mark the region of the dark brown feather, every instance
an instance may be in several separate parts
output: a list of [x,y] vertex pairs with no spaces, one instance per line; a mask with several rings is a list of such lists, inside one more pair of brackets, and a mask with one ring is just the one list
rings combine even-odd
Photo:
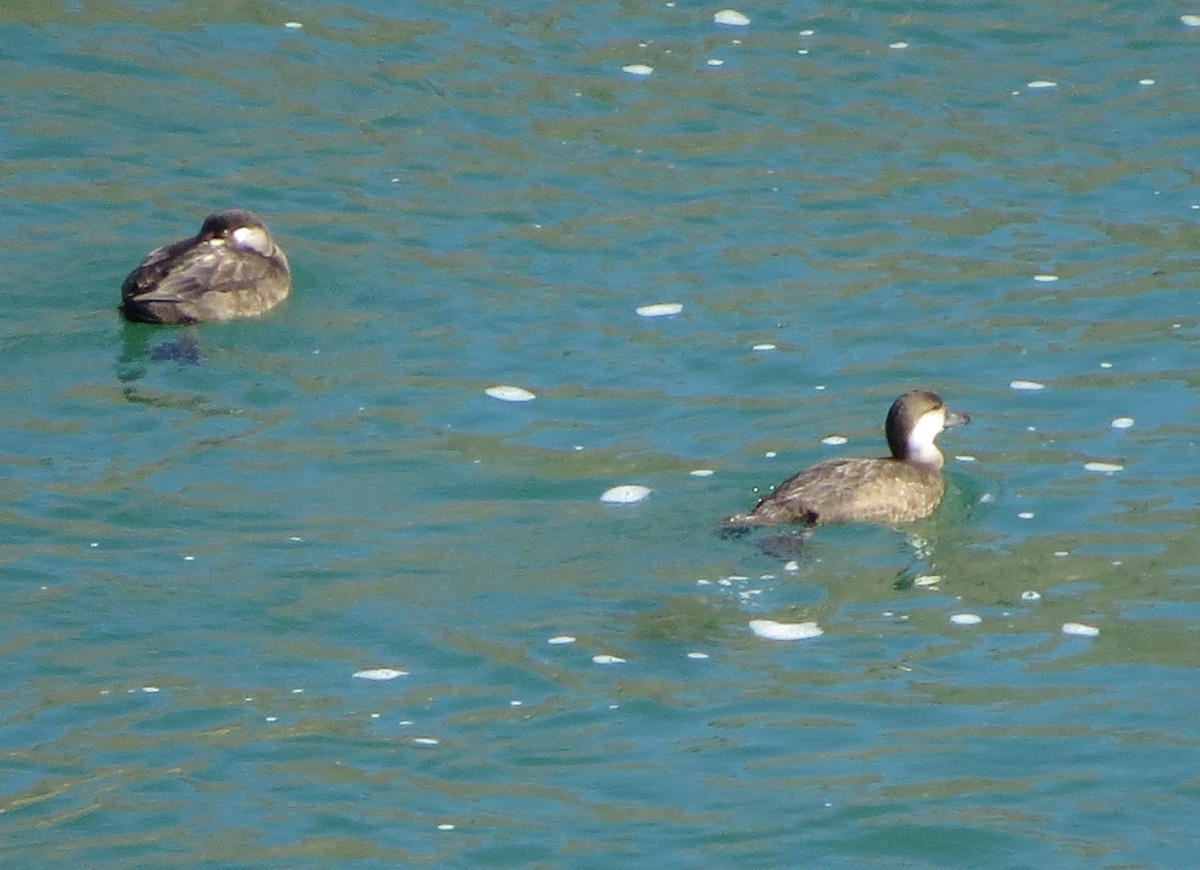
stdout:
[[[283,252],[274,242],[264,225],[246,211],[230,210],[209,215],[198,235],[159,248],[151,252],[123,282],[121,312],[129,320],[167,324],[191,323],[259,315],[273,307],[290,293],[290,267]],[[267,243],[264,250],[236,244],[235,233],[240,227],[261,230]]]
[[721,522],[719,529],[723,534],[741,534],[757,527],[796,522],[807,526],[851,522],[894,524],[925,518],[936,509],[945,492],[945,482],[941,472],[942,458],[930,440],[924,456],[909,456],[909,437],[925,413],[945,411],[946,425],[959,425],[969,421],[967,416],[946,412],[939,396],[927,391],[913,391],[900,396],[889,410],[885,429],[892,456],[878,459],[844,458],[821,462],[787,479],[761,500],[751,512],[732,515]]

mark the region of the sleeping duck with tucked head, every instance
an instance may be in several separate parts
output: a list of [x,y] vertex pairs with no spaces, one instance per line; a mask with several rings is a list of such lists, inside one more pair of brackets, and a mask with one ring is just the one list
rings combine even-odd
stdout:
[[247,210],[233,209],[214,212],[207,217],[197,235],[158,248],[151,252],[125,280],[121,289],[121,312],[128,320],[162,324],[187,324],[261,315],[287,297],[292,286],[288,260],[263,223]]
[[891,525],[922,519],[932,514],[944,496],[943,457],[934,440],[946,428],[969,423],[969,416],[948,411],[938,394],[924,390],[914,390],[897,397],[887,414],[885,430],[891,455],[883,458],[845,458],[823,461],[787,479],[761,500],[752,511],[726,517],[719,526],[721,533],[737,535],[761,526],[794,523],[812,526],[837,523],[864,522]]

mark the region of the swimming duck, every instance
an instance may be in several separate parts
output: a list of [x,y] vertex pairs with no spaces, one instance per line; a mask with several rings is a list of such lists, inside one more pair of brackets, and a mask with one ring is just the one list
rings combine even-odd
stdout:
[[752,512],[727,517],[719,526],[722,532],[736,534],[761,526],[791,523],[814,525],[851,522],[894,524],[925,518],[935,510],[944,495],[943,457],[934,440],[945,428],[969,423],[969,416],[949,411],[936,393],[916,389],[897,397],[887,414],[885,430],[891,456],[883,458],[841,458],[821,462],[783,481],[774,491],[760,500]]
[[247,210],[232,209],[214,212],[207,217],[197,235],[161,247],[151,252],[125,280],[122,286],[121,312],[128,320],[164,324],[183,324],[261,315],[287,297],[292,287],[288,260],[263,223]]

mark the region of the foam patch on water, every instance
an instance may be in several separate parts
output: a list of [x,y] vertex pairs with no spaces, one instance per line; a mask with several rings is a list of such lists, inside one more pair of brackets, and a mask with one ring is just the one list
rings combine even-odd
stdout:
[[949,620],[952,624],[960,626],[970,626],[982,623],[982,617],[977,614],[971,613],[958,613],[951,616]]
[[525,402],[534,400],[537,396],[532,392],[519,386],[507,385],[497,385],[485,389],[484,393],[490,397],[503,401],[512,402]]
[[1049,283],[1059,281],[1059,276],[1054,274],[1037,274],[1032,277],[1035,282]]
[[830,446],[838,446],[845,445],[849,440],[844,436],[836,435],[832,435],[821,439],[821,443]]
[[374,681],[387,681],[395,679],[399,677],[408,675],[407,671],[391,668],[372,668],[356,671],[352,676],[355,678]]
[[1111,474],[1117,472],[1124,470],[1124,466],[1114,463],[1093,461],[1084,463],[1084,468],[1089,471]]
[[600,498],[602,502],[610,504],[630,504],[642,501],[652,492],[651,488],[641,485],[626,484],[613,487],[605,491]]
[[639,316],[646,317],[660,317],[676,315],[680,313],[683,309],[682,303],[655,303],[641,306],[636,308],[636,312]]
[[1071,636],[1090,637],[1098,636],[1100,632],[1097,627],[1075,622],[1068,622],[1063,624],[1061,630],[1063,634]]
[[1028,380],[1017,379],[1010,382],[1010,389],[1017,390],[1036,391],[1045,389],[1045,385],[1039,382]]
[[750,629],[758,637],[770,640],[791,641],[815,638],[825,633],[814,621],[795,623],[785,623],[767,619],[754,619],[749,622]]
[[1035,80],[1028,83],[1026,87],[1030,89],[1048,89],[1055,88],[1058,86],[1056,82],[1045,80]]
[[1194,27],[1200,27],[1200,15],[1194,14],[1186,14],[1181,16],[1180,20],[1185,26]]
[[710,658],[709,654],[707,653],[697,651],[687,652],[687,658],[691,659],[700,660],[705,660]]
[[695,469],[689,472],[689,476],[700,477],[711,477],[715,472],[711,469]]
[[628,74],[638,76],[649,76],[654,72],[653,67],[643,64],[630,64],[622,66],[622,71]]
[[551,645],[566,645],[576,643],[576,637],[568,635],[558,635],[547,639],[547,643]]
[[746,26],[750,24],[750,18],[739,11],[731,9],[723,9],[714,14],[714,23],[730,26]]
[[1040,593],[1034,590],[1022,591],[1020,598],[1022,602],[1030,603],[1038,601],[1042,598]]
[[909,47],[909,43],[905,41],[898,41],[889,44],[889,48],[895,50],[900,50],[905,49]]
[[1111,422],[1111,427],[1117,429],[1126,429],[1132,427],[1136,421],[1131,417],[1116,417]]
[[762,343],[758,344],[755,344],[752,349],[756,351],[769,351],[776,350],[777,346],[772,343]]
[[592,657],[592,661],[597,664],[602,665],[619,664],[626,663],[626,659],[615,655],[607,654],[597,654]]

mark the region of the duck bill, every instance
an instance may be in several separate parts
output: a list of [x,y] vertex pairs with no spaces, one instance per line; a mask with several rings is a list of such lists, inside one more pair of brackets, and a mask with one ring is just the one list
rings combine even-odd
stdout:
[[970,421],[970,415],[963,413],[959,413],[947,410],[945,417],[944,427],[948,428],[967,425]]

